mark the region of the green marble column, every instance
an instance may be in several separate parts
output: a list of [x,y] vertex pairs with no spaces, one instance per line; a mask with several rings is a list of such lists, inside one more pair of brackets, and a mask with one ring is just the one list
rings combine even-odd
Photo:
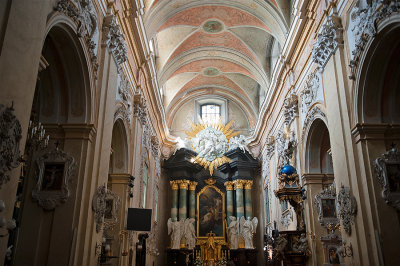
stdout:
[[244,209],[243,190],[243,180],[235,180],[234,182],[234,186],[236,193],[236,214],[238,221],[243,215],[244,217]]
[[197,182],[190,182],[189,185],[189,218],[195,218],[196,211],[195,208],[196,204],[195,191],[197,184]]
[[228,181],[223,184],[226,186],[226,195],[227,205],[226,214],[227,224],[229,225],[231,221],[229,218],[229,217],[234,215],[234,211],[233,206],[234,208],[233,197],[233,183],[232,181]]
[[189,181],[187,180],[180,180],[179,185],[179,220],[186,219],[187,217],[187,193]]
[[178,216],[178,185],[177,181],[170,181],[170,183],[172,190],[172,196],[171,213],[171,218],[173,222]]
[[247,180],[249,181],[245,181],[244,188],[244,192],[245,200],[244,198],[245,206],[245,217],[246,219],[250,217],[251,220],[252,216],[252,200],[251,189],[253,182],[254,181]]

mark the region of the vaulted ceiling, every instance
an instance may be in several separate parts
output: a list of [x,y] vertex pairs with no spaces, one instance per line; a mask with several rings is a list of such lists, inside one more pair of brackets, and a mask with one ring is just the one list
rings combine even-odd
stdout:
[[167,123],[187,100],[206,95],[223,97],[236,103],[246,115],[252,126],[256,123],[260,102],[260,96],[264,95],[269,84],[274,61],[278,55],[280,47],[284,42],[289,22],[290,12],[290,0],[258,0],[254,1],[248,0],[178,0],[174,1],[164,0],[145,0],[145,25],[149,40],[153,42],[154,46],[159,85],[163,91]]

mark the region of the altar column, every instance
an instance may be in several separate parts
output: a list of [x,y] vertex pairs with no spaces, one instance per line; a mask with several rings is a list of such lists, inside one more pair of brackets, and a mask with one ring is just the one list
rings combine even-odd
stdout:
[[187,180],[180,180],[179,183],[179,220],[182,220],[187,218],[187,193],[189,181]]
[[244,213],[243,196],[243,180],[235,180],[234,183],[234,188],[236,192],[236,214],[238,221],[243,215],[244,217]]
[[245,218],[247,219],[248,217],[252,218],[252,199],[251,190],[253,182],[254,181],[249,180],[245,181],[244,191],[245,195],[244,203],[245,201]]
[[195,213],[196,215],[195,209],[196,203],[195,192],[197,184],[197,182],[192,181],[190,182],[189,183],[189,218],[195,218]]
[[226,186],[227,210],[227,212],[226,217],[228,225],[229,225],[231,221],[229,218],[231,216],[233,216],[233,183],[232,181],[228,181],[223,184]]
[[171,213],[171,220],[174,221],[178,216],[178,182],[176,181],[170,181],[170,183],[172,190],[172,196]]

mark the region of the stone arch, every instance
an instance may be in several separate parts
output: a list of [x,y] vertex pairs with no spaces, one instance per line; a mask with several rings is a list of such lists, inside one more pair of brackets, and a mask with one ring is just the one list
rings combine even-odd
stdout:
[[303,149],[304,166],[305,172],[310,173],[327,173],[332,174],[333,172],[332,159],[328,152],[330,152],[330,143],[329,132],[326,117],[324,112],[318,107],[314,106],[307,115],[304,123],[302,135]]
[[371,37],[365,48],[360,60],[360,68],[357,77],[355,87],[355,114],[356,122],[361,123],[386,123],[391,124],[396,123],[400,123],[400,82],[397,75],[400,74],[400,40],[398,37],[400,33],[400,15],[396,15],[387,20],[380,22],[377,33],[375,37]]
[[64,20],[55,24],[51,24],[44,41],[42,52],[42,57],[49,65],[39,73],[36,90],[39,101],[38,105],[40,120],[44,123],[88,123],[91,119],[91,85],[87,62],[82,44],[78,38],[74,29],[71,24]]
[[110,173],[114,174],[121,173],[127,173],[129,169],[129,158],[128,154],[129,149],[128,144],[128,138],[126,130],[124,123],[121,119],[117,119],[113,127],[112,136],[111,149],[112,149],[110,157]]

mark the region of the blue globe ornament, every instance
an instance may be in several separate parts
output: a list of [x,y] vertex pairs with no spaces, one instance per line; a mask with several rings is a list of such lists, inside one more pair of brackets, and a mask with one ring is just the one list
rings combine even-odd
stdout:
[[290,176],[296,172],[296,169],[292,166],[289,164],[288,164],[284,166],[281,171],[282,174],[287,174],[285,175]]

